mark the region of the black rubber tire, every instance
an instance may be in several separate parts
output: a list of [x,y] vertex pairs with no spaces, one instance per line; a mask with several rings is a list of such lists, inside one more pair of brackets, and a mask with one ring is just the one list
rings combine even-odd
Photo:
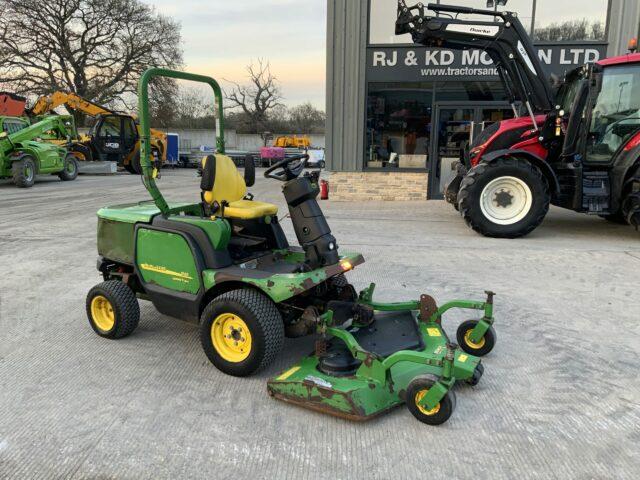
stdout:
[[[100,336],[105,338],[116,339],[122,338],[132,333],[138,327],[140,316],[140,310],[137,298],[132,290],[125,284],[118,280],[110,280],[101,283],[95,286],[89,291],[86,301],[86,311],[89,322],[93,330]],[[115,314],[115,319],[114,326],[108,331],[103,331],[94,323],[91,311],[91,302],[96,295],[102,295],[110,302]]]
[[408,409],[416,419],[423,423],[431,425],[439,425],[445,423],[450,417],[455,410],[457,402],[455,392],[452,390],[448,391],[439,403],[439,410],[433,414],[427,415],[421,411],[416,403],[416,396],[420,391],[431,388],[437,381],[437,377],[430,375],[421,375],[414,378],[409,384],[407,388],[405,401]]
[[124,170],[131,174],[135,175],[136,173],[134,170],[132,165],[130,164],[132,163],[128,163],[123,165]]
[[356,301],[358,298],[358,294],[355,288],[348,281],[343,273],[341,273],[329,279],[330,285],[331,290],[334,292],[335,300],[348,301]]
[[607,221],[612,223],[624,225],[628,225],[628,223],[621,209],[617,212],[612,214],[606,215],[599,215],[599,216]]
[[465,338],[467,331],[475,328],[478,322],[477,320],[468,320],[463,322],[459,325],[456,333],[456,337],[458,344],[462,350],[469,354],[480,357],[486,355],[492,351],[495,346],[497,340],[497,336],[495,330],[491,325],[484,335],[484,342],[481,347],[476,347],[469,344]]
[[[13,183],[20,188],[29,188],[34,185],[37,171],[35,159],[29,155],[21,157],[21,160],[13,162],[12,167],[12,171]],[[25,171],[30,167],[32,174],[28,175]]]
[[[65,159],[64,162],[63,170],[58,173],[58,177],[63,181],[72,181],[76,179],[78,175],[79,167],[76,159],[74,155],[68,154]],[[68,167],[73,164],[73,171],[71,172],[68,171]]]
[[324,169],[326,165],[325,161],[320,161],[318,165],[320,169]]
[[[200,340],[205,353],[211,362],[222,372],[234,376],[248,376],[266,367],[273,362],[283,347],[285,335],[284,324],[281,315],[273,301],[260,292],[250,289],[238,289],[223,294],[215,298],[205,307],[200,319]],[[252,339],[251,350],[247,358],[239,362],[231,362],[226,360],[216,351],[211,338],[211,328],[215,318],[224,313],[232,313],[238,315],[247,325],[250,331]]]
[[[458,195],[458,204],[460,212],[467,224],[474,230],[484,236],[502,238],[515,238],[527,235],[541,224],[549,210],[550,196],[548,183],[538,168],[523,159],[512,157],[502,157],[490,163],[480,163],[469,171],[462,181]],[[481,194],[485,186],[495,178],[510,176],[518,178],[527,184],[531,191],[533,199],[530,210],[523,219],[511,225],[502,225],[494,223],[483,214],[480,203]]]
[[132,158],[130,163],[127,169],[127,165],[125,165],[125,169],[130,172],[130,173],[135,175],[139,175],[142,173],[141,160],[140,152],[138,151],[134,157]]

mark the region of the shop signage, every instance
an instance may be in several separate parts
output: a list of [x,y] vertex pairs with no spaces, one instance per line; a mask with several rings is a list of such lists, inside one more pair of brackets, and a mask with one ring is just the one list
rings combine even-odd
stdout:
[[[381,82],[416,81],[455,79],[477,79],[482,76],[484,80],[498,80],[497,71],[487,53],[479,50],[456,50],[402,47],[381,48],[373,47],[367,49],[367,81]],[[537,45],[538,57],[549,73],[561,76],[567,71],[586,63],[594,62],[606,56],[606,44],[580,44],[564,45]]]

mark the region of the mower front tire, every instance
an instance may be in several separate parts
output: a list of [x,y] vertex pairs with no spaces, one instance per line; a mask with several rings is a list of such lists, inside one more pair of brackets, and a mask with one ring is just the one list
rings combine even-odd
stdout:
[[116,280],[109,280],[96,285],[89,291],[86,301],[86,310],[90,325],[97,334],[105,338],[116,339],[122,338],[132,333],[138,325],[140,317],[140,311],[138,301],[133,291],[123,282]]
[[79,169],[77,161],[74,155],[70,154],[65,157],[64,163],[63,170],[57,174],[62,181],[71,181],[76,179],[78,175]]
[[437,381],[437,377],[430,375],[420,375],[415,378],[409,383],[406,393],[406,404],[409,410],[416,419],[423,423],[431,425],[439,425],[445,423],[450,417],[454,411],[456,406],[456,396],[453,390],[447,392],[436,407],[431,409],[421,406],[418,403],[427,392]]
[[281,351],[285,335],[283,320],[273,301],[260,292],[250,289],[239,289],[227,292],[213,299],[205,308],[200,319],[200,340],[205,353],[214,366],[224,373],[235,376],[248,376],[269,365]]
[[463,179],[457,197],[459,210],[465,221],[472,229],[484,236],[502,238],[516,238],[529,234],[542,223],[549,209],[550,196],[548,183],[539,169],[526,160],[514,157],[502,157],[490,163],[481,163],[471,169]]
[[457,330],[456,336],[459,346],[467,353],[476,356],[482,356],[486,355],[492,351],[495,345],[497,339],[495,329],[491,325],[480,341],[476,343],[472,341],[470,337],[473,330],[479,321],[475,320],[467,320],[460,324]]

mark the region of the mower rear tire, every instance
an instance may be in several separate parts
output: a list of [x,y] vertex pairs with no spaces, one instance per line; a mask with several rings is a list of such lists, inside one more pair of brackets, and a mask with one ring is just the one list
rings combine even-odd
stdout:
[[457,330],[456,336],[459,346],[467,353],[476,356],[482,356],[486,355],[492,351],[495,345],[497,339],[495,329],[491,325],[483,337],[479,342],[475,343],[469,338],[473,329],[474,329],[478,322],[477,320],[467,320],[460,324]]
[[334,294],[336,300],[347,301],[353,301],[355,302],[358,298],[358,294],[354,287],[349,283],[344,274],[341,273],[333,277],[329,280],[331,288],[335,295]]
[[68,154],[65,159],[64,162],[63,170],[57,174],[62,181],[71,181],[76,179],[78,175],[79,169],[77,161],[74,155]]
[[524,159],[512,157],[502,157],[490,163],[480,163],[469,171],[462,181],[458,195],[459,210],[465,221],[472,229],[484,236],[502,238],[517,238],[528,234],[541,224],[549,209],[550,197],[548,183],[539,169]]
[[86,301],[86,310],[90,325],[97,334],[105,338],[118,339],[129,335],[137,328],[140,317],[140,311],[138,301],[133,291],[124,283],[118,280],[109,280],[96,285],[89,291]]
[[240,289],[230,291],[214,298],[205,308],[200,319],[200,340],[205,353],[211,362],[222,372],[234,376],[248,376],[271,364],[281,350],[284,342],[285,333],[283,320],[273,301],[260,292],[250,289]]
[[432,409],[428,409],[419,405],[418,402],[439,379],[432,375],[421,375],[416,377],[409,383],[406,393],[406,404],[409,410],[416,419],[423,423],[431,425],[439,425],[445,423],[450,417],[454,411],[456,406],[456,397],[455,392],[451,390],[447,392],[436,407]]
[[36,172],[36,163],[33,157],[29,155],[25,155],[21,160],[13,162],[12,167],[12,171],[13,183],[20,188],[29,188],[33,186],[35,182]]

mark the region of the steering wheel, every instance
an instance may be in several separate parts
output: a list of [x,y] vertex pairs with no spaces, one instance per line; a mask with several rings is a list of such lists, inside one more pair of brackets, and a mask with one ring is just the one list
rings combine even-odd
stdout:
[[[309,154],[302,154],[288,157],[278,162],[269,168],[264,173],[264,177],[273,179],[284,182],[291,180],[298,177],[306,167],[309,159]],[[298,162],[292,165],[290,165],[295,162]]]

